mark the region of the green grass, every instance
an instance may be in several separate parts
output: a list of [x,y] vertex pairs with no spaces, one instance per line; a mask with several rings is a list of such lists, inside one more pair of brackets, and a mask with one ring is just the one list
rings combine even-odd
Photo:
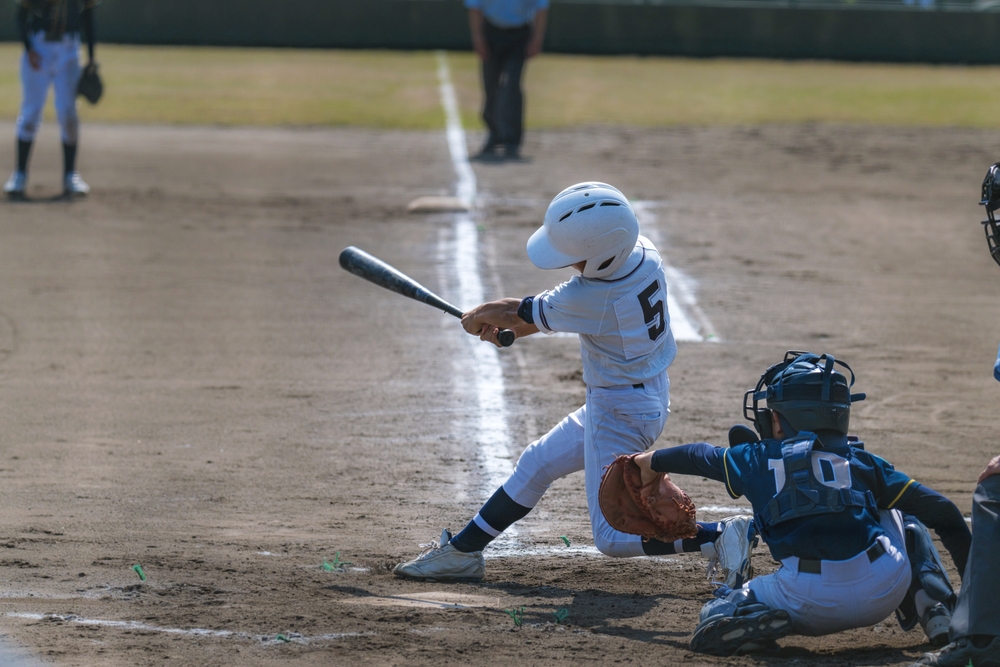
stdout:
[[[797,61],[572,56],[545,54],[530,62],[526,77],[528,127],[535,128],[606,124],[645,126],[708,125],[821,122],[923,126],[1000,127],[1000,67],[975,67],[867,64]],[[443,124],[433,52],[410,52],[156,47],[99,45],[98,55],[106,85],[106,96],[96,108],[81,104],[83,119],[110,122],[241,125],[342,125],[405,129],[440,128]],[[449,53],[448,57],[466,125],[477,127],[480,95],[477,61],[471,53]],[[15,118],[20,98],[18,75],[20,44],[0,44],[0,118]]]

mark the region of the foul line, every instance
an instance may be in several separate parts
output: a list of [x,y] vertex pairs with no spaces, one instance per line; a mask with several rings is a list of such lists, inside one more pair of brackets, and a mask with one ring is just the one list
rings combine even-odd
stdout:
[[[504,381],[497,349],[470,336],[465,336],[474,360],[472,367],[478,408],[478,458],[486,474],[486,492],[490,493],[506,480],[513,470],[510,458],[510,440],[507,428],[507,411],[504,396]],[[476,178],[469,162],[465,135],[461,122],[455,93],[445,53],[438,50],[437,57],[441,100],[446,118],[446,135],[452,164],[457,177],[457,197],[472,210],[476,198]],[[485,300],[479,270],[480,260],[477,228],[469,213],[458,213],[455,218],[454,230],[455,246],[450,254],[458,281],[460,308],[477,305]]]
[[[42,620],[73,623],[82,625],[106,627],[132,631],[141,631],[218,638],[232,638],[248,640],[260,640],[265,637],[271,638],[266,635],[255,635],[247,633],[223,630],[214,630],[199,628],[167,628],[134,621],[121,621],[86,618],[74,615],[64,615],[18,612],[10,612],[3,614],[8,617],[32,620]],[[366,636],[374,633],[362,632],[348,632],[346,633],[335,633],[309,637],[294,633],[283,633],[288,642],[307,643],[318,641],[329,641],[352,637]]]
[[658,203],[651,201],[634,201],[633,207],[643,226],[643,231],[661,251],[660,253],[668,286],[667,303],[672,331],[676,341],[711,342],[721,342],[714,328],[706,315],[698,304],[694,291],[696,284],[694,280],[667,262],[664,241],[655,225],[658,216],[652,210]]

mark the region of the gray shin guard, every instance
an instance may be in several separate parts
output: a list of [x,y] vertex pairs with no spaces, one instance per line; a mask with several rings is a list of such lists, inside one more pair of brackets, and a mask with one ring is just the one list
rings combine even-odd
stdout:
[[929,598],[944,605],[950,613],[954,611],[957,598],[939,554],[933,543],[929,532],[925,526],[912,516],[904,515],[904,530],[907,555],[910,563],[912,576],[910,586],[904,599],[894,613],[902,629],[907,631],[915,627],[920,619],[916,605],[916,593],[922,589]]

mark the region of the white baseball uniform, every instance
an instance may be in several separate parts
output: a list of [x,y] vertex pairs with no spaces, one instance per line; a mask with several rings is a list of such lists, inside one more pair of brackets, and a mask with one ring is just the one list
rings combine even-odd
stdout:
[[66,33],[57,41],[48,41],[45,31],[37,31],[30,38],[32,49],[41,56],[41,66],[38,71],[31,67],[26,53],[22,53],[20,68],[23,96],[21,108],[16,124],[16,137],[22,141],[33,141],[40,125],[49,86],[53,86],[55,107],[63,143],[73,145],[77,143],[79,127],[76,103],[76,88],[81,70],[79,61],[80,39],[79,33]]
[[[515,503],[533,508],[553,481],[583,468],[595,546],[608,556],[644,556],[641,537],[616,531],[607,524],[597,500],[602,471],[617,455],[642,452],[654,444],[669,415],[669,381],[667,370],[678,350],[671,330],[667,301],[667,284],[660,255],[649,240],[640,236],[628,260],[607,280],[578,276],[533,298],[532,318],[542,333],[567,332],[580,334],[584,381],[587,386],[587,402],[523,452],[510,478],[502,486]],[[473,521],[493,537],[499,533],[477,515]]]

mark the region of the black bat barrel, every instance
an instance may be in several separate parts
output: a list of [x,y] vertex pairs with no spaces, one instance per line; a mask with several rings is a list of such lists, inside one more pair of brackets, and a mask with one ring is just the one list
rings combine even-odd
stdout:
[[[375,284],[405,296],[432,306],[461,319],[464,312],[441,298],[392,266],[354,246],[349,246],[342,251],[339,257],[340,266],[350,272]],[[498,342],[504,347],[509,347],[514,341],[516,337],[513,331],[504,329],[498,333]]]

